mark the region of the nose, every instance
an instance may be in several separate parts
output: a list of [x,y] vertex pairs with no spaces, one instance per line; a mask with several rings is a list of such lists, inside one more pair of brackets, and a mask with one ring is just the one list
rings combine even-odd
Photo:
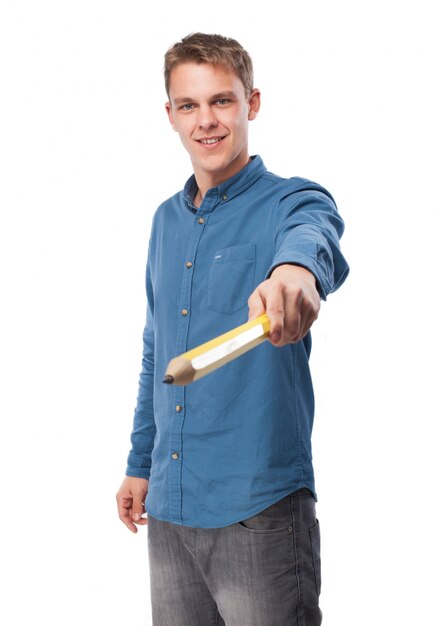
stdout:
[[214,110],[209,106],[200,106],[199,110],[198,123],[199,128],[206,130],[213,128],[217,126],[218,122],[216,118]]

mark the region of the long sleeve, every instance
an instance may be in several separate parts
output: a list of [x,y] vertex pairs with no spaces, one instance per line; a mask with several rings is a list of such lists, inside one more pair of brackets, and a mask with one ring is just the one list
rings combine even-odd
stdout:
[[349,270],[348,265],[340,250],[339,240],[344,231],[344,223],[337,211],[333,198],[321,187],[310,182],[306,187],[293,194],[287,195],[282,198],[274,215],[274,233],[276,244],[276,254],[267,274],[268,278],[276,266],[287,263],[297,264],[305,267],[315,275],[321,296],[324,300],[329,293],[333,292],[344,282]]
[[136,409],[134,413],[133,428],[131,435],[131,441],[132,447],[128,457],[126,475],[149,479],[151,467],[151,457],[156,429],[154,418],[154,308],[153,292],[150,269],[150,265],[148,262],[146,279],[147,297],[147,317],[143,335],[143,346],[142,369],[140,374]]

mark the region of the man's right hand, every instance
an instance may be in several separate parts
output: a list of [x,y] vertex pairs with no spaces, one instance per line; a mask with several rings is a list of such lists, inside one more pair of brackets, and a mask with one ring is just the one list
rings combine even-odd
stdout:
[[122,522],[126,525],[128,529],[134,533],[138,530],[136,525],[147,525],[147,519],[141,517],[145,512],[145,500],[148,489],[148,480],[142,478],[130,477],[125,478],[116,496],[119,517]]

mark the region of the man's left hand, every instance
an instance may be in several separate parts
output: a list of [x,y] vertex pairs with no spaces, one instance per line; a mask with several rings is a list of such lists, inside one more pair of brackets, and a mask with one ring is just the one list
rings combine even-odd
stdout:
[[267,312],[270,322],[270,329],[269,341],[274,345],[279,347],[300,341],[307,333],[318,316],[320,308],[320,297],[316,287],[316,278],[309,270],[297,265],[284,264],[276,267],[269,278],[258,285],[248,300],[249,310],[249,319],[253,319]]

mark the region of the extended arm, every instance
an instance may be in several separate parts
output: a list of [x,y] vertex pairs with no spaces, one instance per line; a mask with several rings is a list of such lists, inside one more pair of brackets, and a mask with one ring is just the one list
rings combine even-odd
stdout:
[[249,298],[249,318],[253,319],[266,311],[271,322],[270,340],[276,347],[299,341],[306,335],[318,315],[320,308],[320,298],[324,299],[342,284],[348,273],[348,266],[340,250],[339,241],[344,229],[343,222],[330,195],[313,187],[283,199],[276,213],[274,228],[274,234],[276,245],[276,253],[267,274],[267,279],[258,285]]

